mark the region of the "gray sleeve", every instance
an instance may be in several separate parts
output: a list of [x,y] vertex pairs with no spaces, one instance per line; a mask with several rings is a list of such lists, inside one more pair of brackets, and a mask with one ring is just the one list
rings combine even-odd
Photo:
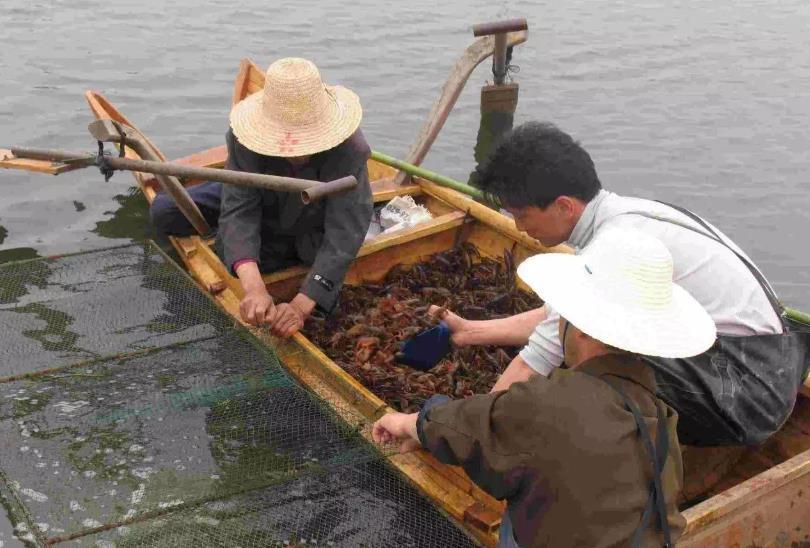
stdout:
[[[219,220],[219,232],[222,243],[226,267],[233,273],[233,267],[234,263],[243,259],[253,259],[258,261],[261,245],[262,200],[260,190],[255,188],[246,187],[224,184],[222,189],[221,208]],[[228,152],[228,157],[225,168],[237,171],[248,171],[240,161],[233,134],[229,131],[226,137]]]
[[327,198],[323,240],[310,270],[301,287],[301,292],[313,299],[322,310],[329,312],[335,305],[346,274],[365,238],[373,213],[373,199],[368,177],[366,162],[368,153],[352,159],[356,166],[353,170],[339,170],[330,174],[332,179],[351,174],[357,178],[359,184],[353,190],[339,195]]
[[539,323],[531,335],[527,344],[521,351],[519,355],[535,372],[547,376],[563,363],[563,352],[558,333],[559,314],[546,304],[547,318]]

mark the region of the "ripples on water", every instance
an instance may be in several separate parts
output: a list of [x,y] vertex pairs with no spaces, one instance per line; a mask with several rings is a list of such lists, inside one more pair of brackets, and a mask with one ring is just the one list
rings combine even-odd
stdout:
[[[810,257],[804,237],[810,232],[808,178],[810,135],[810,60],[805,39],[810,23],[810,7],[804,0],[727,2],[689,1],[673,6],[663,1],[569,2],[416,1],[384,4],[363,0],[351,3],[324,0],[305,6],[297,2],[192,2],[99,3],[83,1],[29,2],[6,0],[0,15],[2,53],[0,67],[0,144],[93,150],[85,126],[92,118],[81,95],[86,88],[101,90],[172,158],[223,142],[233,77],[240,58],[249,56],[262,66],[281,56],[300,55],[314,59],[328,81],[347,85],[360,93],[365,109],[364,130],[376,149],[400,156],[406,153],[456,57],[471,40],[471,24],[503,17],[527,16],[531,29],[530,40],[514,52],[522,90],[517,119],[548,118],[576,136],[591,153],[606,187],[620,192],[673,201],[702,213],[729,233],[754,257],[788,303],[810,310]],[[132,177],[120,172],[106,185],[98,174],[85,171],[52,178],[8,172],[0,173],[0,260],[103,246],[147,235],[144,200],[131,191]],[[460,179],[470,172],[478,120],[478,88],[490,74],[487,62],[472,77],[425,165]]]

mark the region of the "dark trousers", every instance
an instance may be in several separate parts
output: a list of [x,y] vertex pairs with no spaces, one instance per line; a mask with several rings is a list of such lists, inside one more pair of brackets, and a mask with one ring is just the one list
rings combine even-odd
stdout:
[[643,357],[655,371],[658,387],[658,395],[679,413],[678,432],[680,441],[685,444],[703,446],[732,445],[759,445],[780,428],[791,414],[801,385],[808,369],[810,335],[799,328],[784,334],[742,337],[720,336],[709,351],[693,358],[675,359]]
[[[196,233],[192,226],[179,209],[171,197],[163,192],[159,192],[150,206],[150,219],[157,232],[163,236],[190,236]],[[205,182],[187,188],[188,193],[199,209],[205,219],[214,231],[217,227],[220,210],[222,184],[217,182]]]
[[[271,238],[262,238],[259,261],[260,272],[272,272],[303,263],[311,264],[313,258],[299,252],[296,237],[291,235],[275,235]],[[195,230],[176,205],[171,197],[164,193],[158,193],[150,208],[151,222],[161,236],[189,236],[195,234]],[[213,229],[217,229],[220,210],[222,184],[217,182],[206,182],[186,188],[188,193],[200,210],[206,220]],[[224,257],[221,240],[218,238],[214,248],[220,257]]]

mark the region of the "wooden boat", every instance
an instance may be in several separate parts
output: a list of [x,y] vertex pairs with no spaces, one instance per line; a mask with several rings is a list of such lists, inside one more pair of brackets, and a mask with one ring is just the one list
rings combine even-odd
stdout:
[[[810,541],[810,468],[810,398],[800,397],[792,416],[783,429],[761,447],[755,449],[705,450],[685,447],[686,493],[698,504],[686,504],[683,512],[688,524],[681,546],[794,546]],[[475,244],[484,256],[501,257],[504,249],[510,249],[517,262],[535,253],[566,250],[548,249],[524,233],[517,231],[513,221],[457,192],[418,178],[401,187],[391,182],[396,170],[370,159],[368,166],[375,202],[386,201],[397,195],[412,195],[435,215],[430,222],[372,240],[363,245],[347,276],[346,283],[378,282],[396,264],[412,264],[433,253],[448,249],[461,239]],[[495,545],[503,505],[475,486],[460,468],[443,465],[422,450],[390,457],[390,462],[423,492],[485,545]],[[301,333],[285,341],[257,331],[257,335],[271,345],[293,375],[329,402],[345,417],[369,423],[388,410],[388,405],[347,374]],[[195,236],[171,240],[192,278],[235,319],[239,320],[240,285],[212,250],[211,241]],[[291,299],[309,269],[298,266],[264,276],[269,291],[276,299]],[[249,60],[242,61],[232,97],[234,103],[263,88],[264,73]],[[112,104],[99,93],[87,92],[86,97],[97,119],[110,118],[134,127]],[[224,145],[174,161],[189,165],[212,167],[224,166],[226,151]],[[135,178],[150,203],[156,195],[156,181],[148,174],[135,173]]]

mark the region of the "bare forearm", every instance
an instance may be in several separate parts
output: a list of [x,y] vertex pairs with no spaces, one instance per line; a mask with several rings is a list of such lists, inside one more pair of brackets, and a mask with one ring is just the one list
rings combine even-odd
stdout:
[[260,291],[264,291],[266,294],[266,287],[256,262],[249,261],[251,262],[244,262],[237,267],[236,272],[238,278],[243,289],[246,294]]
[[502,319],[474,321],[465,320],[464,327],[455,334],[453,342],[459,346],[482,345],[513,346],[524,346],[537,325],[547,317],[543,307]]
[[513,383],[526,381],[537,374],[520,356],[516,356],[501,375],[491,390],[491,392],[495,392],[507,390]]

